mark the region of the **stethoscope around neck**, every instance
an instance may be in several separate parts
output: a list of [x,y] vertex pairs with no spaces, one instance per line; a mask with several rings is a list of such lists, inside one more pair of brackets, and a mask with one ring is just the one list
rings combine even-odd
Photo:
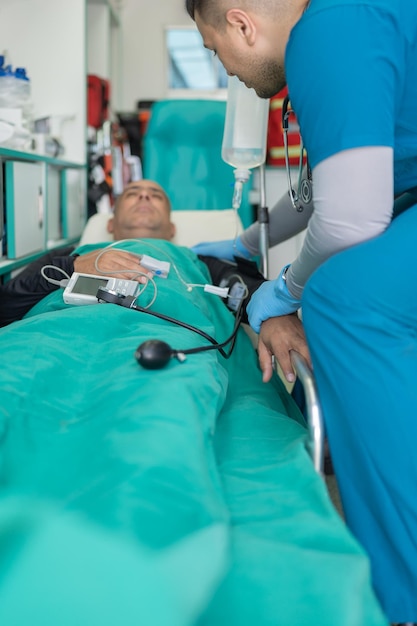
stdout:
[[[288,190],[292,206],[296,211],[301,212],[304,210],[304,206],[308,204],[312,201],[312,173],[301,135],[300,138],[300,151],[298,169],[298,179],[296,188],[293,187],[292,181],[291,170],[289,160],[289,146],[288,142],[289,122],[290,116],[293,112],[290,105],[290,98],[288,94],[284,99],[282,109],[282,124],[285,162]],[[306,159],[306,174],[303,175],[304,165],[305,157]]]

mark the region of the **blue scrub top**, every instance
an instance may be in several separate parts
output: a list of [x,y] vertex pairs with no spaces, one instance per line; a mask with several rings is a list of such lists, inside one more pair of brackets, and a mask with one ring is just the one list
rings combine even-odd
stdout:
[[396,195],[417,186],[417,0],[313,0],[308,9],[292,31],[286,50],[286,73],[291,102],[298,119],[302,136],[313,168],[324,159],[346,149],[368,146],[388,146],[394,148],[394,190]]

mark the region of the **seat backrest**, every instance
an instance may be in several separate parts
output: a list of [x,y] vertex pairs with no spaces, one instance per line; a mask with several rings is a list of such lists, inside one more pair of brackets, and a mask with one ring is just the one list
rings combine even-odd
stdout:
[[[176,227],[176,232],[172,242],[181,246],[190,247],[204,240],[213,241],[219,241],[223,239],[231,239],[240,234],[243,229],[241,221],[237,218],[234,209],[222,210],[172,211],[171,218]],[[111,214],[96,213],[89,218],[82,234],[79,245],[114,241],[113,235],[106,229]]]
[[[221,153],[226,107],[226,101],[177,99],[156,101],[153,106],[143,142],[143,174],[145,178],[155,180],[166,189],[170,197],[173,210],[192,210],[231,209],[234,181],[233,168],[222,160]],[[250,180],[244,187],[241,207],[238,213],[245,228],[254,221],[253,208],[249,202]]]

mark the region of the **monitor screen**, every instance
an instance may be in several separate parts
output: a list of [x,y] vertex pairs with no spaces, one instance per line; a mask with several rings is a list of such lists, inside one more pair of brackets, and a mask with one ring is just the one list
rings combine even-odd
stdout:
[[91,276],[78,276],[74,286],[71,292],[86,295],[96,296],[99,287],[106,287],[108,283],[109,278],[99,278]]

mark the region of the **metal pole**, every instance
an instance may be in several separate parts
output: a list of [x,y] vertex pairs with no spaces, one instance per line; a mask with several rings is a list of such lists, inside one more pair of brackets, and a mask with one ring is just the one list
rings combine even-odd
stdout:
[[266,195],[265,172],[265,166],[263,163],[259,168],[260,190],[260,205],[259,203],[257,218],[259,226],[259,242],[260,264],[260,269],[265,278],[268,278],[269,262],[269,221],[268,208],[266,205]]

